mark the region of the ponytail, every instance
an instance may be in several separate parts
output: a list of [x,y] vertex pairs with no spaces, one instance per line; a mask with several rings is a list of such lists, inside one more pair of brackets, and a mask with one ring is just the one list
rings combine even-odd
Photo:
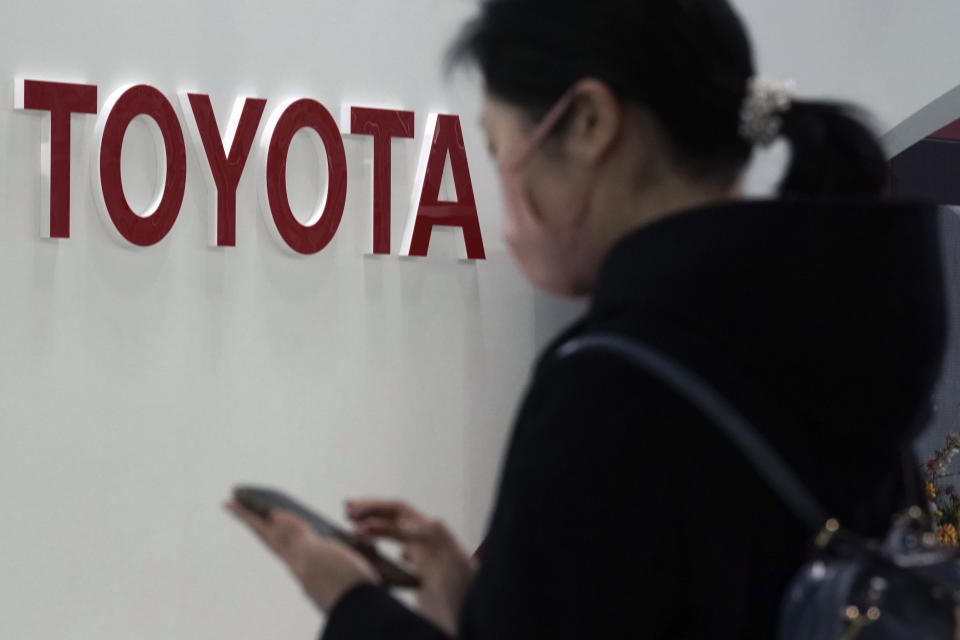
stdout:
[[875,135],[864,123],[863,113],[851,106],[833,103],[795,101],[789,111],[783,114],[782,135],[791,147],[792,161],[778,190],[783,197],[821,196],[879,196],[887,190],[889,179],[888,163],[884,151]]

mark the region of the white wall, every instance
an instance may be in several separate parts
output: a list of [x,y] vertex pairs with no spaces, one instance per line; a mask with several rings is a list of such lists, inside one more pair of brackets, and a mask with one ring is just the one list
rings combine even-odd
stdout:
[[[0,19],[0,83],[7,83],[8,98],[0,113],[0,471],[0,639],[313,638],[320,621],[276,562],[219,508],[237,481],[273,483],[338,516],[343,497],[360,494],[401,495],[446,518],[472,544],[480,539],[504,435],[536,349],[536,298],[512,266],[499,237],[498,194],[478,125],[476,89],[444,83],[440,70],[441,53],[472,5],[448,0],[313,0],[278,2],[9,0]],[[135,81],[155,85],[173,101],[180,88],[210,93],[222,127],[237,95],[269,98],[268,111],[287,97],[316,97],[339,118],[340,104],[402,107],[416,111],[418,138],[394,143],[394,252],[398,252],[427,114],[436,110],[461,113],[489,260],[472,264],[458,261],[459,234],[435,236],[428,260],[364,256],[371,206],[370,139],[347,139],[350,183],[346,213],[334,242],[318,256],[296,257],[273,241],[258,209],[259,173],[252,157],[239,189],[237,248],[208,248],[206,166],[191,155],[185,204],[172,233],[155,248],[135,249],[112,240],[94,209],[89,171],[95,116],[74,117],[72,238],[51,242],[39,238],[41,117],[13,110],[12,82],[18,76],[98,84],[102,103],[115,88]],[[132,128],[125,149],[128,197],[143,208],[155,188],[153,157],[145,125]],[[295,204],[306,210],[320,191],[316,161],[304,137],[294,146],[289,180]]]
[[[237,248],[213,250],[206,245],[206,167],[191,155],[185,206],[171,234],[157,247],[135,250],[112,241],[94,210],[88,167],[95,117],[74,118],[73,238],[42,242],[38,234],[40,117],[12,110],[12,95],[0,112],[0,498],[0,638],[55,639],[283,638],[313,637],[318,620],[286,575],[217,505],[237,480],[271,482],[335,514],[343,496],[369,493],[405,496],[447,519],[472,544],[481,535],[504,436],[536,348],[572,310],[534,295],[512,267],[499,236],[497,191],[478,128],[476,88],[461,81],[447,86],[439,74],[441,52],[472,4],[442,0],[133,1],[7,0],[0,23],[0,83],[22,76],[98,83],[102,97],[129,81],[152,83],[172,99],[180,88],[209,92],[222,122],[236,95],[257,95],[276,104],[288,97],[314,97],[337,113],[341,103],[406,107],[418,113],[418,139],[394,143],[394,247],[398,245],[427,113],[439,109],[461,113],[489,260],[477,264],[456,261],[457,234],[435,238],[431,259],[365,258],[365,231],[370,213],[370,143],[347,140],[351,179],[346,213],[334,243],[314,258],[295,257],[274,243],[257,208],[257,166],[251,163],[240,186]],[[907,3],[891,0],[781,2],[739,0],[754,27],[762,66],[770,75],[796,78],[805,92],[853,98],[871,106],[888,128],[956,84],[958,53],[952,35],[960,10],[953,0]],[[154,187],[151,154],[144,125],[130,130],[126,179],[131,199],[144,205]],[[292,152],[291,190],[301,208],[317,196],[316,163],[302,138]]]

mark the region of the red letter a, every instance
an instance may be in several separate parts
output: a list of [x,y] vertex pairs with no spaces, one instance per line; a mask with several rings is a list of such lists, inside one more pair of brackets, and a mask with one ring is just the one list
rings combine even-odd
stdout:
[[[486,259],[459,116],[430,114],[426,133],[434,132],[425,145],[424,152],[425,161],[421,160],[422,185],[414,194],[414,207],[408,221],[401,253],[407,256],[427,256],[431,233],[435,226],[460,227],[463,231],[467,260]],[[445,161],[449,155],[457,196],[457,202],[439,201]]]

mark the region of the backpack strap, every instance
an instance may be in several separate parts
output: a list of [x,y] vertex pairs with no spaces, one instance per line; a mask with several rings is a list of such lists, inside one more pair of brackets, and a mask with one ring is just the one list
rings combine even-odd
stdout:
[[565,358],[581,352],[596,351],[611,353],[631,362],[665,384],[695,407],[727,437],[795,515],[814,532],[820,532],[829,519],[813,496],[774,449],[736,408],[705,381],[672,358],[640,341],[609,333],[589,333],[570,340],[559,347],[556,353],[557,358]]

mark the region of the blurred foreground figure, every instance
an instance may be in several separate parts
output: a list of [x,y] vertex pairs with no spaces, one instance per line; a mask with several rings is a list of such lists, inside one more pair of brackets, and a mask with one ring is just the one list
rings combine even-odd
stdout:
[[[887,167],[881,147],[851,109],[796,99],[789,87],[756,79],[750,44],[741,21],[725,0],[487,0],[456,42],[453,58],[477,64],[486,82],[485,129],[502,178],[506,237],[519,266],[533,284],[558,295],[591,297],[588,314],[547,348],[535,367],[512,434],[482,559],[475,565],[445,528],[402,503],[362,500],[348,509],[360,532],[400,540],[424,583],[419,616],[373,584],[371,571],[347,549],[318,539],[284,513],[260,524],[238,511],[289,565],[319,609],[329,613],[326,640],[463,637],[489,640],[589,638],[773,638],[784,587],[806,558],[810,535],[713,425],[673,392],[619,357],[595,351],[557,358],[556,348],[585,332],[611,332],[642,340],[677,359],[708,381],[759,428],[825,507],[852,530],[869,536],[885,533],[893,513],[919,500],[904,488],[903,455],[925,420],[945,333],[934,207],[885,201]],[[784,138],[794,154],[776,200],[741,201],[740,178],[754,148]]]

